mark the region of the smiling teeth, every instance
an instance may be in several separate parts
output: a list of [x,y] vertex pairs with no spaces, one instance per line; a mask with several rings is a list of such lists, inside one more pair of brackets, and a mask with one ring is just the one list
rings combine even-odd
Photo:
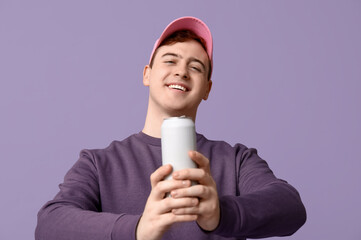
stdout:
[[179,85],[169,85],[169,88],[176,89],[180,90],[185,92],[186,90],[186,88]]

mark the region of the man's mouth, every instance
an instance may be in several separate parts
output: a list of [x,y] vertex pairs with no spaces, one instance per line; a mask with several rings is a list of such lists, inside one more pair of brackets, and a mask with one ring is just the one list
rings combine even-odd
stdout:
[[172,84],[168,85],[169,88],[179,90],[185,92],[189,90],[185,87],[180,85],[175,84]]

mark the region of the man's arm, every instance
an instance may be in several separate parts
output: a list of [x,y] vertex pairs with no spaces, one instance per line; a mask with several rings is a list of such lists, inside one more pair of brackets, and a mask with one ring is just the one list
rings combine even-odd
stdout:
[[172,190],[191,186],[191,181],[183,181],[165,180],[163,179],[173,171],[170,165],[162,166],[153,173],[150,178],[152,189],[146,204],[142,215],[130,215],[126,213],[115,214],[113,213],[102,212],[100,191],[96,165],[93,160],[92,153],[88,151],[83,151],[80,158],[66,175],[63,184],[60,185],[60,191],[53,200],[48,202],[38,213],[38,222],[35,234],[35,240],[45,239],[60,240],[66,239],[89,240],[107,239],[112,240],[125,239],[129,240],[134,239],[140,240],[144,239],[151,240],[156,240],[160,239],[166,231],[173,223],[180,222],[187,222],[196,220],[197,216],[190,214],[176,214],[172,213],[172,209],[176,209],[180,207],[191,207],[198,204],[198,199],[190,197],[178,199],[164,196]]
[[297,231],[306,221],[306,213],[305,208],[296,189],[284,181],[276,178],[266,162],[259,157],[255,149],[247,149],[246,151],[240,152],[238,158],[242,158],[237,162],[241,163],[238,176],[239,196],[220,196],[221,216],[220,224],[214,233],[227,237],[233,236],[255,238],[259,238],[290,235]]
[[[42,207],[38,214],[38,222],[35,233],[35,239],[50,239],[54,240],[71,239],[75,239],[79,240],[84,239],[89,240],[104,239],[135,239],[135,227],[141,215],[116,214],[101,212],[100,194],[96,168],[91,156],[91,152],[82,151],[80,158],[66,175],[64,179],[64,183],[60,185],[60,190],[54,199]],[[122,235],[122,238],[117,237]]]
[[217,190],[209,169],[209,160],[204,156],[197,152],[193,152],[189,155],[198,165],[199,169],[186,169],[173,173],[173,178],[181,180],[186,179],[198,181],[201,184],[187,188],[174,190],[171,196],[180,197],[199,197],[199,205],[189,208],[183,208],[172,210],[177,214],[198,214],[197,222],[202,229],[208,231],[208,233],[220,235],[226,237],[238,237],[261,238],[265,237],[291,235],[304,224],[306,216],[304,207],[296,190],[290,185],[284,181],[277,179],[269,168],[266,162],[257,156],[257,153],[253,148],[241,153],[238,163],[242,163],[239,170],[239,196],[230,195],[218,197]]
[[193,197],[186,197],[180,198],[166,197],[166,194],[176,189],[180,189],[190,187],[191,183],[189,180],[181,181],[183,180],[164,180],[164,178],[172,172],[172,168],[170,165],[160,166],[150,177],[152,189],[148,199],[142,216],[138,224],[136,232],[137,240],[159,240],[172,224],[179,222],[187,222],[197,220],[197,215],[189,213],[176,214],[171,210],[181,208],[191,208],[198,205],[198,199]]
[[220,209],[218,195],[215,181],[212,177],[210,168],[209,161],[204,155],[196,151],[190,151],[189,154],[190,158],[197,164],[198,168],[190,169],[184,169],[173,173],[173,178],[177,180],[190,180],[198,182],[198,184],[187,188],[176,189],[171,192],[172,197],[176,199],[187,197],[191,197],[199,199],[199,204],[191,207],[182,207],[177,209],[173,209],[173,213],[178,215],[185,214],[193,214],[197,215],[197,223],[204,231],[213,231],[218,226],[220,219]]

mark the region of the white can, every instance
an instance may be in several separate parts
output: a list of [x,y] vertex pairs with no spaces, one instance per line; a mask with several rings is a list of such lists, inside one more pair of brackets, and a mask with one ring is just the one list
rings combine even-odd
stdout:
[[[191,168],[196,168],[197,166],[190,158],[188,154],[189,150],[196,150],[196,140],[195,125],[192,119],[184,116],[180,117],[173,117],[165,119],[162,124],[161,129],[161,137],[162,157],[162,161],[163,165],[171,164],[174,172],[182,169]],[[171,180],[171,175],[166,178]]]

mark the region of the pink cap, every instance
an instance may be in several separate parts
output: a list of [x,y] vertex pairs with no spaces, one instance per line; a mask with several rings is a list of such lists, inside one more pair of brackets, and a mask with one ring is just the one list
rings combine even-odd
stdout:
[[168,25],[164,30],[160,37],[155,43],[149,60],[150,62],[152,58],[154,53],[159,46],[163,40],[173,33],[179,30],[190,30],[203,39],[205,42],[208,56],[211,61],[212,66],[213,65],[213,61],[212,57],[213,53],[213,42],[211,33],[209,29],[205,23],[199,19],[194,17],[186,16],[187,17],[182,17],[175,20]]

